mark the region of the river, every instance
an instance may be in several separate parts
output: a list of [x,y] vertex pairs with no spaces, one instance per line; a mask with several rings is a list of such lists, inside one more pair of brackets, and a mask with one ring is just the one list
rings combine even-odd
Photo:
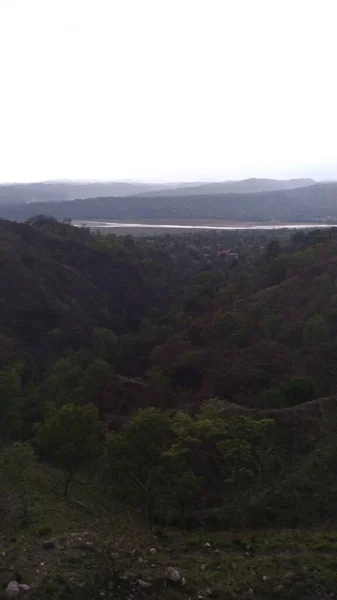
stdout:
[[191,224],[187,223],[181,224],[181,222],[173,223],[131,223],[103,221],[74,221],[72,224],[79,227],[84,226],[94,229],[128,230],[137,229],[146,229],[169,230],[173,229],[178,230],[267,230],[290,229],[307,229],[322,228],[337,227],[337,224],[304,223],[293,223],[271,224],[264,225],[257,223],[231,223],[226,224],[223,222],[218,224],[212,223],[205,223]]

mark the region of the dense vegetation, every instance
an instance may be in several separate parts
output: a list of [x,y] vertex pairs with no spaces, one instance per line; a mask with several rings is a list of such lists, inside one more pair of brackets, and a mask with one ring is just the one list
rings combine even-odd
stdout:
[[104,236],[41,216],[21,224],[0,220],[0,442],[0,471],[3,482],[0,509],[5,520],[23,518],[27,524],[35,509],[29,484],[38,468],[46,479],[51,472],[61,473],[63,485],[55,494],[58,503],[69,502],[81,482],[94,487],[98,503],[131,514],[133,519],[164,532],[164,528],[231,530],[309,526],[335,522],[337,394],[336,358],[337,354],[337,234],[334,229],[294,233],[249,231],[191,233],[138,238]]
[[123,197],[103,197],[75,200],[68,202],[44,202],[24,204],[8,204],[0,207],[0,217],[21,220],[27,219],[39,213],[50,215],[58,219],[70,218],[76,220],[101,220],[137,222],[147,221],[156,223],[180,220],[187,222],[198,220],[215,222],[221,220],[227,220],[249,222],[267,222],[271,221],[292,222],[314,222],[326,219],[335,221],[337,217],[337,183],[321,183],[292,189],[251,193],[213,193],[209,191],[197,194],[165,195],[143,195]]

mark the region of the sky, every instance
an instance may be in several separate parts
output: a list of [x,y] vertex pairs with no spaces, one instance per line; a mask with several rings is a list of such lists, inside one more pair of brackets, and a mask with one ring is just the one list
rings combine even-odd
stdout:
[[312,176],[318,179],[337,178],[337,93],[336,74],[337,38],[336,33],[337,3],[333,0],[0,0],[0,181],[13,182],[68,178],[81,179],[127,179],[155,181],[226,180],[255,176],[273,177]]

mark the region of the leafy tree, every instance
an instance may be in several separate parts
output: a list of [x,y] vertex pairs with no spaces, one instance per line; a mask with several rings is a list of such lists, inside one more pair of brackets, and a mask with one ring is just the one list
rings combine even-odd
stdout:
[[78,406],[68,403],[57,410],[52,411],[45,421],[37,425],[35,441],[40,453],[47,458],[50,462],[63,471],[65,479],[64,493],[67,497],[69,484],[80,468],[100,454],[103,437],[101,421],[100,423],[97,410],[93,405]]
[[97,406],[99,406],[102,393],[107,382],[112,373],[112,369],[108,363],[101,359],[94,359],[87,367],[82,377],[77,386],[73,391],[72,397],[74,401],[79,404],[84,404],[91,403]]
[[93,350],[94,356],[108,362],[113,362],[118,348],[118,338],[114,332],[108,329],[102,328],[94,328],[92,336]]
[[279,408],[296,405],[313,400],[317,395],[317,386],[315,381],[311,378],[295,376],[281,384],[279,388],[270,389],[263,393],[262,398],[263,406],[266,408]]
[[120,433],[113,433],[107,438],[103,462],[103,470],[105,481],[111,485],[116,497],[121,501],[143,506],[146,521],[150,517],[155,507],[160,501],[161,491],[166,482],[165,473],[165,467],[162,455],[168,449],[172,435],[172,427],[169,417],[159,410],[152,408],[147,408],[139,411],[135,414],[131,422],[126,425]]
[[271,314],[266,317],[264,321],[264,325],[266,334],[269,339],[273,339],[280,331],[282,327],[282,318],[280,315],[276,314]]
[[10,440],[19,432],[21,424],[21,415],[20,413],[22,405],[21,382],[21,378],[19,373],[19,369],[13,366],[0,370],[0,445],[1,445]]
[[44,394],[52,405],[57,405],[59,406],[73,402],[73,391],[79,384],[83,378],[83,369],[76,356],[73,355],[69,357],[59,359],[53,366],[42,385],[42,389]]
[[27,443],[16,442],[0,453],[0,469],[1,485],[3,489],[10,493],[14,493],[18,495],[20,499],[24,516],[28,513],[28,502],[29,480],[34,462],[35,457],[31,446]]
[[326,341],[330,333],[330,329],[324,318],[321,314],[317,314],[308,320],[306,325],[303,330],[303,338],[305,343],[311,345],[318,344]]
[[317,394],[317,387],[315,382],[312,378],[308,378],[304,377],[294,376],[286,382],[282,383],[280,388],[281,394],[284,399],[284,405],[288,406],[292,406],[313,400]]
[[[218,494],[226,490],[229,494],[231,489],[237,494],[242,485],[249,479],[260,472],[260,458],[258,446],[267,427],[273,422],[269,419],[257,420],[247,416],[226,417],[222,403],[216,400],[205,404],[198,415],[192,417],[182,412],[177,413],[173,426],[176,440],[166,455],[173,460],[182,473],[190,469],[197,478],[203,478],[205,482],[204,489],[209,490],[207,497],[211,498],[214,491]],[[203,502],[208,501],[205,493]]]

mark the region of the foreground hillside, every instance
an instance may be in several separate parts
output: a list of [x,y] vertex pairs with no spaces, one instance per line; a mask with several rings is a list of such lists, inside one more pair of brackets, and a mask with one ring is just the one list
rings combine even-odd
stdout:
[[269,531],[249,530],[238,532],[193,531],[181,532],[176,529],[149,529],[124,511],[117,510],[96,488],[81,480],[73,487],[71,499],[65,501],[62,497],[60,474],[54,470],[43,470],[39,468],[33,473],[30,492],[31,506],[29,514],[22,524],[7,515],[0,536],[1,562],[1,582],[4,588],[12,581],[29,587],[29,597],[39,600],[99,599],[103,597],[120,600],[131,597],[136,600],[218,598],[232,600],[242,598],[277,600],[308,598],[315,600],[331,597],[337,593],[336,573],[337,561],[336,554],[337,534],[334,528],[328,526],[315,530],[291,529]]
[[334,229],[308,232],[209,232],[136,238],[98,235],[42,215],[24,223],[0,221],[1,314],[0,319],[0,492],[2,579],[5,588],[11,580],[31,586],[33,597],[58,599],[111,597],[152,598],[324,598],[324,594],[337,593],[335,572],[337,379],[337,235]]

